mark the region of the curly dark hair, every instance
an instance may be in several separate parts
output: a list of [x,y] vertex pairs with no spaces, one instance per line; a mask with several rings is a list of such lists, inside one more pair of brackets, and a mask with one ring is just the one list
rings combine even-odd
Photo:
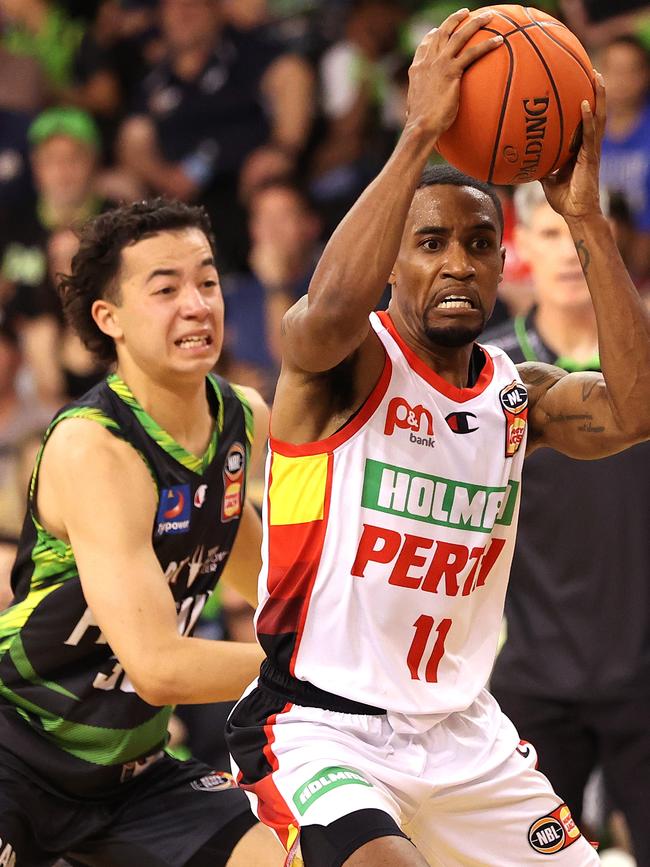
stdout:
[[117,278],[121,264],[121,255],[124,248],[161,232],[196,228],[202,230],[215,253],[215,243],[209,218],[204,208],[162,198],[156,198],[110,209],[85,223],[79,233],[79,248],[71,262],[71,274],[58,274],[58,289],[66,319],[88,349],[101,363],[110,364],[118,360],[114,340],[99,329],[92,315],[92,304],[99,299],[105,299],[119,305],[121,299]]

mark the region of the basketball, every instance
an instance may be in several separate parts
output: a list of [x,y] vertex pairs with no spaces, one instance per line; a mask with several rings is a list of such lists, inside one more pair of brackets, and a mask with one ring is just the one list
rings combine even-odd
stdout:
[[[446,160],[460,170],[480,180],[505,185],[524,183],[544,177],[561,168],[579,149],[581,138],[581,102],[587,98],[593,111],[595,107],[594,74],[589,56],[575,35],[556,19],[542,11],[518,5],[497,5],[490,8],[495,14],[468,42],[468,47],[501,33],[504,42],[471,65],[461,78],[459,111],[454,124],[438,139],[437,150]],[[464,23],[486,9],[481,9],[469,14]]]

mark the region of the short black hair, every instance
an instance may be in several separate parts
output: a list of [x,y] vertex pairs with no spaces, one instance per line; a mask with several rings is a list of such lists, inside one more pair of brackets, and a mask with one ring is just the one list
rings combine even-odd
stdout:
[[125,248],[161,232],[196,228],[204,233],[214,254],[215,243],[209,218],[203,207],[191,206],[178,201],[158,197],[151,200],[141,201],[111,209],[86,222],[79,232],[80,247],[71,262],[71,275],[58,274],[58,288],[66,318],[86,346],[101,363],[112,364],[117,358],[114,340],[99,329],[92,315],[92,305],[96,300],[105,298],[119,305],[120,295],[116,280],[121,264],[121,254]]
[[502,238],[504,230],[504,218],[502,204],[494,187],[487,183],[483,182],[463,173],[454,167],[447,164],[441,164],[428,167],[423,171],[416,190],[435,185],[450,185],[460,187],[470,187],[476,189],[490,198],[494,205],[498,219]]

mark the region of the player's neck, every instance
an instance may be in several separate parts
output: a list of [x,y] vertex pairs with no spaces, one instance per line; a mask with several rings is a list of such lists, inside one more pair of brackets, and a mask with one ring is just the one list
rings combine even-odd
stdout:
[[535,312],[535,325],[543,342],[560,357],[570,358],[577,362],[587,361],[595,356],[598,350],[596,318],[591,305],[570,309],[541,304]]
[[183,382],[173,381],[167,378],[163,381],[150,377],[133,365],[119,364],[117,373],[125,382],[140,405],[149,416],[180,445],[191,454],[201,457],[207,449],[212,433],[214,423],[210,413],[206,390],[205,377],[183,378]]

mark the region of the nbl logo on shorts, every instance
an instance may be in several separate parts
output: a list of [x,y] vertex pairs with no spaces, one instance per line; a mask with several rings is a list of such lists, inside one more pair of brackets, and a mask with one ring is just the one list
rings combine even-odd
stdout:
[[554,854],[566,848],[580,838],[581,834],[574,822],[567,804],[563,804],[551,813],[538,819],[529,827],[528,840],[531,847],[541,854]]
[[189,485],[185,484],[162,489],[156,521],[156,535],[175,534],[188,532],[190,524],[190,514],[192,503]]

